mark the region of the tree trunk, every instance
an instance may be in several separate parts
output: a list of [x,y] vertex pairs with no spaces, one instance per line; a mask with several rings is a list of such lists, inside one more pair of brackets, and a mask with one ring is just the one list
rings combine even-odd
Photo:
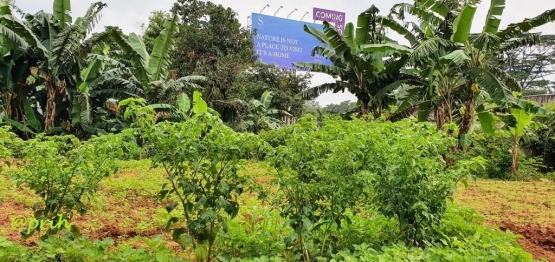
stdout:
[[367,102],[363,101],[361,101],[361,114],[364,115],[368,114]]
[[65,91],[65,80],[60,82],[59,84],[49,75],[46,79],[45,84],[45,88],[47,92],[47,102],[46,109],[44,113],[45,119],[44,127],[44,131],[47,131],[55,127],[56,102],[56,99],[59,94]]
[[515,137],[514,145],[512,151],[512,158],[511,173],[514,175],[518,174],[519,163],[518,159],[520,147],[519,144],[520,137]]
[[461,123],[459,129],[459,134],[462,135],[467,134],[471,127],[473,123],[474,115],[474,107],[473,109],[474,102],[472,101],[467,101],[469,102],[465,103],[464,113],[461,117]]
[[441,130],[445,123],[445,108],[444,103],[445,102],[441,101],[436,110],[435,116],[436,120],[437,129],[440,130]]

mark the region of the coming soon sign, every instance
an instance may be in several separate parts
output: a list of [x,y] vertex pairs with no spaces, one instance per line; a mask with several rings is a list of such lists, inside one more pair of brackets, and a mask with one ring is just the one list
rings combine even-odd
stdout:
[[332,10],[323,9],[319,8],[313,8],[313,20],[322,21],[326,21],[333,24],[338,32],[343,33],[345,25],[345,13]]

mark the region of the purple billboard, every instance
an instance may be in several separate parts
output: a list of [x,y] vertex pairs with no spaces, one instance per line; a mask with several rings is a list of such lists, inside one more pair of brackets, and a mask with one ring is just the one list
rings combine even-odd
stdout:
[[313,20],[322,21],[326,21],[335,25],[336,30],[342,34],[345,26],[345,13],[336,11],[318,8],[313,8]]

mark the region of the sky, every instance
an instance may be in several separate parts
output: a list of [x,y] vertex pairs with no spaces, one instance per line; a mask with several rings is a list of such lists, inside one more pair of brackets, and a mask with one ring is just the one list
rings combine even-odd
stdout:
[[[401,2],[412,2],[405,0],[377,0],[373,1],[361,0],[283,0],[279,1],[271,0],[212,0],[212,2],[234,9],[238,14],[242,24],[247,25],[247,18],[252,12],[259,13],[267,4],[271,5],[264,10],[262,14],[271,15],[278,11],[276,16],[286,18],[294,9],[298,9],[290,15],[290,19],[300,20],[303,14],[308,13],[303,21],[312,22],[312,9],[315,7],[346,12],[346,21],[356,23],[356,19],[359,13],[374,5],[380,9],[382,14],[386,15],[394,4]],[[102,13],[102,18],[94,31],[102,31],[105,25],[118,26],[127,34],[133,32],[140,33],[140,24],[147,23],[150,12],[157,10],[169,10],[176,0],[103,0],[108,6]],[[536,16],[549,9],[555,9],[555,0],[506,0],[506,6],[500,28],[505,28],[508,24],[518,22]],[[16,0],[16,5],[27,13],[34,13],[40,10],[51,12],[53,0]],[[337,104],[346,100],[357,100],[351,93],[327,93],[320,96],[317,100],[322,106],[333,103]],[[478,8],[473,26],[473,32],[479,32],[484,24],[490,1],[483,0]],[[72,0],[72,16],[75,18],[83,15],[93,2],[99,0]],[[314,86],[333,81],[332,77],[321,74],[314,74],[310,83]],[[555,34],[555,22],[538,28],[535,32],[542,32],[548,34]],[[402,41],[399,36],[391,36],[394,40]]]

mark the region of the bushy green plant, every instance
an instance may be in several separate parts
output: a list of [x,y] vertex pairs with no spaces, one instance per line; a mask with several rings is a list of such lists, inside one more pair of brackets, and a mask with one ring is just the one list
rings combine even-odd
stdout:
[[0,158],[13,157],[18,158],[22,156],[22,152],[21,148],[24,146],[24,141],[18,137],[15,133],[11,132],[10,126],[0,126]]
[[[198,260],[210,260],[212,248],[219,230],[227,228],[227,219],[233,219],[237,214],[240,208],[236,198],[243,193],[252,182],[252,178],[247,175],[239,175],[238,171],[244,166],[242,156],[247,152],[251,152],[262,145],[255,135],[236,133],[224,124],[218,117],[203,112],[182,123],[173,123],[163,122],[156,125],[148,135],[148,142],[152,148],[152,160],[154,166],[162,166],[167,174],[167,181],[159,195],[160,199],[164,199],[170,196],[177,196],[178,202],[171,203],[166,209],[170,213],[180,206],[186,221],[187,231],[184,227],[173,228],[173,238],[184,248],[192,244],[196,251]],[[171,217],[168,226],[179,221],[178,217]]]
[[400,237],[409,245],[423,246],[434,239],[433,233],[434,227],[440,225],[442,216],[446,209],[447,199],[452,197],[458,181],[471,175],[471,172],[475,171],[485,162],[482,158],[460,161],[453,167],[448,167],[442,156],[446,154],[448,149],[456,146],[456,140],[444,132],[438,132],[434,126],[428,123],[418,124],[407,120],[395,123],[373,123],[368,126],[374,136],[365,154],[368,160],[364,162],[365,167],[374,174],[371,184],[373,191],[373,204],[377,206],[379,211],[387,217],[395,218],[399,224]]
[[220,233],[218,237],[218,257],[221,261],[225,261],[225,258],[243,258],[267,256],[272,256],[278,254],[282,254],[285,250],[285,246],[282,240],[282,236],[290,234],[291,229],[283,226],[284,221],[277,211],[268,207],[255,207],[250,212],[246,212],[238,216],[238,218],[228,223],[228,231]]
[[129,244],[121,244],[114,248],[114,241],[109,238],[101,240],[90,240],[86,237],[82,236],[77,238],[69,235],[65,235],[60,238],[49,238],[37,241],[37,245],[33,247],[27,247],[8,241],[4,237],[0,237],[0,261],[19,262],[77,262],[100,261],[109,261],[113,262],[120,261],[134,261],[138,262],[149,261],[183,261],[175,255],[172,250],[166,247],[167,245],[162,236],[158,235],[151,238],[142,238],[138,239],[147,245],[147,248],[136,248]]
[[310,239],[311,231],[322,229],[325,233],[322,242],[322,254],[330,235],[332,226],[341,227],[342,221],[350,219],[345,213],[361,200],[368,197],[367,187],[369,180],[369,173],[364,171],[363,161],[364,157],[361,147],[365,145],[359,140],[364,134],[362,121],[355,121],[351,122],[335,120],[328,120],[322,127],[318,128],[316,118],[308,114],[301,121],[299,125],[286,141],[285,146],[279,146],[276,150],[276,154],[270,158],[270,163],[277,171],[276,182],[281,193],[277,200],[282,216],[288,219],[286,224],[294,230],[295,234],[285,239],[288,248],[299,247],[302,252],[305,261],[310,261],[309,249],[307,239]]
[[[40,133],[36,138],[29,140],[24,148],[23,168],[14,170],[12,176],[18,187],[24,185],[41,197],[41,201],[35,204],[33,208],[35,218],[41,223],[63,219],[70,221],[76,211],[83,215],[86,211],[86,203],[98,189],[98,183],[104,178],[117,170],[115,159],[121,152],[121,146],[123,139],[123,135],[109,135],[94,137],[87,141],[81,142],[72,136],[65,136],[47,137]],[[29,231],[25,230],[21,233],[26,238],[41,228],[38,227]],[[51,227],[45,232],[44,237],[54,234],[60,229]]]
[[496,131],[494,136],[489,136],[481,132],[473,133],[473,145],[460,159],[467,159],[478,156],[482,156],[488,161],[483,173],[479,173],[478,176],[484,178],[508,180],[511,179],[511,173],[510,169],[512,160],[511,151],[513,141],[512,141],[510,133],[506,130],[501,129]]
[[370,243],[355,245],[354,250],[346,250],[336,253],[331,261],[508,261],[533,261],[532,256],[523,250],[516,241],[516,236],[510,233],[503,233],[493,228],[488,228],[483,225],[483,218],[471,210],[454,206],[450,206],[445,214],[443,221],[443,225],[437,229],[439,234],[443,235],[442,241],[423,249],[415,247],[409,247],[405,245],[387,245],[380,248],[372,248]]

